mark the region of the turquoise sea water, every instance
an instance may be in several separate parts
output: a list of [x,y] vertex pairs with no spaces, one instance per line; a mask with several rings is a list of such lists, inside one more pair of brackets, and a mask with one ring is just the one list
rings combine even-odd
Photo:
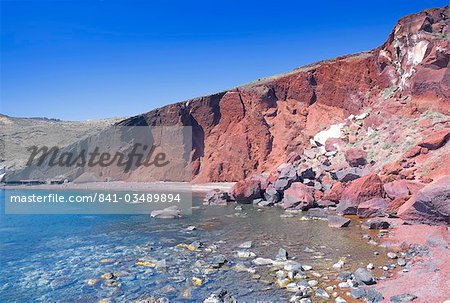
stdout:
[[[291,294],[270,283],[270,274],[257,267],[256,272],[262,276],[260,280],[252,279],[250,273],[231,270],[238,261],[251,266],[250,260],[236,258],[235,252],[239,244],[249,240],[253,241],[252,251],[259,257],[274,258],[280,246],[286,248],[290,256],[303,264],[312,265],[317,272],[327,274],[332,263],[345,256],[352,267],[363,266],[369,262],[376,262],[373,252],[375,248],[368,246],[361,238],[362,230],[358,227],[340,230],[330,229],[325,221],[318,220],[302,221],[299,217],[285,218],[279,216],[284,213],[278,208],[259,210],[251,205],[244,205],[242,210],[235,210],[233,204],[225,207],[202,206],[201,196],[194,196],[192,215],[180,219],[168,220],[151,218],[147,215],[4,215],[4,191],[1,192],[2,208],[0,219],[0,302],[96,302],[107,297],[112,302],[126,302],[141,298],[146,295],[164,296],[175,302],[200,302],[213,291],[224,286],[241,302],[252,302],[269,298],[275,302],[287,301]],[[207,275],[200,270],[202,263],[219,254],[225,255],[230,261],[229,265]],[[180,243],[189,243],[200,240],[205,248],[213,245],[213,251],[202,249],[195,252],[175,246]],[[166,260],[166,269],[136,265],[137,260],[151,262]],[[100,275],[108,272],[115,272],[117,284],[113,286],[106,285]],[[200,277],[204,283],[200,286],[192,285],[192,277]],[[198,230],[186,231],[186,227],[195,225]],[[94,285],[88,285],[89,279],[99,279]],[[315,252],[304,252],[307,247]]]

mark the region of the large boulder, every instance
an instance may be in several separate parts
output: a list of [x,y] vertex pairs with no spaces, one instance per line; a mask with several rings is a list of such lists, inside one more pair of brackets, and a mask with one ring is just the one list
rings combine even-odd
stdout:
[[351,182],[349,186],[343,191],[340,202],[337,208],[337,212],[341,214],[357,214],[357,209],[359,204],[373,198],[380,197],[382,198],[384,194],[383,185],[381,180],[377,174],[370,174]]
[[357,215],[362,218],[374,217],[379,216],[383,216],[388,205],[388,203],[385,199],[377,197],[366,201],[359,204],[357,210]]
[[331,174],[333,178],[339,181],[344,182],[349,182],[357,179],[364,175],[368,174],[370,170],[365,167],[346,167],[348,168],[343,168],[339,169],[332,173]]
[[341,182],[335,182],[332,187],[329,191],[329,192],[324,195],[323,199],[328,200],[335,202],[338,202],[341,198],[343,192],[345,188],[343,183]]
[[446,175],[428,184],[420,190],[405,203],[400,207],[398,213],[399,217],[408,222],[432,224],[450,224],[450,175]]
[[277,191],[275,187],[272,184],[268,186],[264,193],[264,198],[268,203],[269,205],[277,203],[281,200],[281,195],[279,191]]
[[367,154],[364,150],[356,148],[350,148],[345,151],[345,158],[348,164],[352,167],[364,166],[367,162],[366,157],[367,159]]
[[429,150],[434,150],[439,148],[446,144],[447,142],[450,138],[450,129],[445,129],[440,131],[439,131],[432,134],[426,138],[422,141],[418,143],[418,146],[425,148]]
[[241,180],[234,185],[232,190],[232,194],[237,203],[252,203],[252,200],[262,198],[261,180],[256,179],[249,179]]
[[218,189],[214,189],[207,192],[204,199],[204,204],[207,205],[226,205],[228,201],[232,200],[228,193],[222,191]]
[[288,189],[284,191],[283,206],[285,209],[290,208],[294,208],[299,209],[306,210],[312,207],[314,203],[313,189],[299,182],[294,182]]
[[402,197],[403,197],[414,194],[415,193],[419,190],[424,187],[425,184],[419,182],[407,180],[401,179],[403,180],[397,180],[387,183],[385,183],[383,187],[385,191],[387,196],[392,199],[396,199]]
[[339,228],[344,227],[348,227],[351,221],[350,219],[343,217],[339,216],[329,215],[327,218],[329,227]]

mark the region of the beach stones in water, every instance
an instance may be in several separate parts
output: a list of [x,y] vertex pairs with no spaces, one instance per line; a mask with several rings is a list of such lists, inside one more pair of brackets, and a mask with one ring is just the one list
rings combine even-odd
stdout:
[[172,219],[181,217],[181,210],[177,207],[179,206],[171,206],[161,210],[155,210],[151,212],[151,217],[165,219]]
[[257,258],[251,261],[256,265],[269,265],[273,264],[274,261],[272,260],[271,259],[258,257],[259,258]]
[[339,216],[335,216],[331,215],[327,217],[329,227],[337,228],[346,227],[350,225],[351,220],[347,218]]
[[371,272],[364,268],[358,268],[354,273],[354,279],[358,282],[362,282],[363,284],[368,285],[376,284],[375,278],[374,277]]
[[237,303],[236,299],[225,289],[223,288],[220,289],[215,291],[208,296],[203,302],[204,303]]
[[219,268],[228,263],[228,260],[225,255],[220,254],[220,255],[213,256],[210,260],[210,263],[213,268]]
[[256,254],[250,251],[246,250],[239,250],[236,252],[236,256],[239,258],[252,258],[256,257]]
[[379,219],[377,218],[375,219],[370,219],[363,223],[361,227],[367,229],[386,229],[390,227],[390,223],[387,221],[383,219]]

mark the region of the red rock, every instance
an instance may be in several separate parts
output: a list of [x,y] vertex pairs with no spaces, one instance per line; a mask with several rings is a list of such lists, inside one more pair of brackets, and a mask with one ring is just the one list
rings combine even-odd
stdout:
[[395,161],[390,163],[389,163],[384,166],[383,165],[382,174],[385,175],[398,175],[399,173],[402,169],[402,167],[399,162]]
[[435,225],[438,224],[450,224],[450,176],[444,176],[428,184],[411,197],[406,203],[401,206],[398,212],[399,217],[408,222],[423,223]]
[[246,179],[236,183],[233,187],[232,194],[237,203],[250,203],[254,200],[262,197],[261,185],[261,181],[256,179]]
[[341,214],[357,214],[357,208],[359,204],[368,200],[379,197],[382,198],[384,194],[383,186],[381,180],[377,174],[371,174],[362,177],[356,180],[352,181],[348,187],[343,191],[340,202],[337,208],[337,212]]
[[403,155],[407,158],[411,158],[415,157],[421,153],[421,148],[418,146],[414,146],[412,147]]
[[363,166],[367,163],[366,158],[367,158],[367,154],[364,150],[356,148],[349,148],[349,149],[345,151],[345,158],[348,164],[353,167]]
[[357,215],[362,218],[366,218],[370,217],[381,216],[385,214],[384,210],[385,211],[387,207],[388,203],[385,199],[381,198],[375,198],[368,200],[359,204],[357,210]]
[[430,150],[434,150],[439,148],[446,144],[447,142],[450,138],[450,129],[446,129],[436,132],[429,136],[417,145],[421,147],[427,149],[427,151],[422,151],[422,153],[427,153],[429,149]]
[[[289,153],[309,147],[309,138],[332,124],[342,122],[344,118],[370,108],[375,110],[367,119],[387,120],[384,113],[390,113],[389,118],[405,114],[414,107],[417,115],[426,109],[446,114],[450,114],[449,98],[450,92],[447,51],[449,47],[447,36],[450,31],[448,23],[448,7],[424,11],[401,19],[395,27],[384,44],[368,52],[327,60],[296,69],[286,74],[259,80],[230,90],[173,104],[121,121],[119,125],[186,126],[192,127],[192,147],[191,158],[193,182],[228,181],[242,180],[254,174],[272,170],[281,163],[286,161]],[[351,133],[348,142],[356,142],[357,138]],[[130,179],[136,174],[142,173],[142,169],[130,174]],[[433,147],[440,144],[439,140],[431,142]],[[395,107],[401,101],[407,104]],[[394,91],[383,98],[395,86]],[[377,118],[376,112],[382,113]]]
[[319,190],[314,190],[314,200],[317,201],[322,199],[323,197],[323,193]]
[[335,202],[339,202],[339,201],[341,198],[341,196],[345,188],[342,182],[337,181],[339,182],[334,183],[332,187],[329,192],[325,195],[324,195],[323,199],[328,200]]
[[410,196],[404,196],[395,199],[389,202],[388,201],[388,205],[385,211],[389,214],[392,215],[396,216],[400,207],[410,199]]
[[314,198],[312,193],[313,189],[299,182],[294,182],[288,189],[284,191],[283,206],[284,209],[290,208],[294,208],[299,209],[306,210],[312,207],[314,203]]
[[336,138],[330,138],[325,141],[325,150],[329,152],[330,151],[337,151],[342,149],[346,144],[342,139]]
[[423,188],[424,184],[417,182],[405,180],[395,180],[397,181],[390,182],[383,185],[385,191],[387,196],[392,199],[394,199],[402,197],[411,195],[415,193],[422,188]]
[[349,135],[348,137],[348,141],[351,145],[352,144],[356,143],[357,139],[358,138],[354,135]]
[[414,180],[415,178],[415,174],[414,174],[417,169],[413,167],[411,168],[405,169],[400,172],[400,176],[405,179],[410,180]]

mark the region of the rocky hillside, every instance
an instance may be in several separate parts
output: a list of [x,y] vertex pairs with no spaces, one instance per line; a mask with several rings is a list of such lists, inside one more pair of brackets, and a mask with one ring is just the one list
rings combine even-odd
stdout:
[[[450,76],[448,65],[450,57],[449,26],[450,7],[426,10],[400,19],[383,45],[371,51],[324,61],[297,69],[287,73],[259,80],[227,91],[174,104],[122,121],[121,125],[181,125],[192,126],[194,139],[192,156],[194,181],[233,181],[243,179],[257,172],[272,171],[282,163],[287,161],[292,154],[301,154],[314,135],[334,124],[340,123],[351,114],[367,113],[368,117],[360,122],[360,133],[382,128],[382,132],[377,135],[379,145],[370,152],[381,155],[370,155],[368,160],[373,162],[375,168],[380,168],[388,160],[395,160],[395,155],[400,154],[407,145],[415,145],[430,128],[436,126],[434,118],[440,121],[438,127],[448,127],[448,119],[450,112]],[[356,135],[348,137],[345,143],[358,144]],[[406,135],[409,141],[402,141]]]
[[122,120],[117,118],[86,121],[63,121],[54,119],[42,118],[16,118],[0,114],[0,167],[4,167],[10,170],[22,168],[28,160],[30,153],[23,147],[34,146],[32,145],[42,146],[43,142],[49,147],[56,146],[62,147],[71,144],[91,135],[96,134],[107,126]]

